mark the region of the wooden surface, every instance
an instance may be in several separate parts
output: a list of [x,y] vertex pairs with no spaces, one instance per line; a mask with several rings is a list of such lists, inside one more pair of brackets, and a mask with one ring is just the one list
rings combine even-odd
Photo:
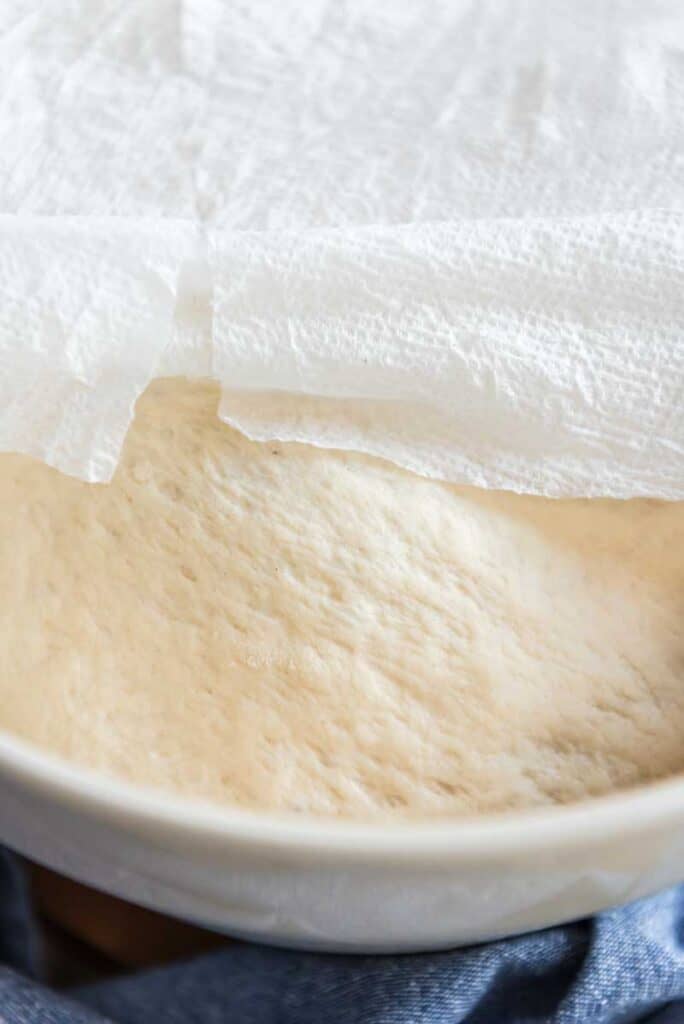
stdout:
[[[81,885],[36,865],[29,865],[30,880],[36,910],[48,927],[47,937],[52,948],[61,932],[71,942],[73,955],[79,949],[83,958],[93,960],[93,968],[96,972],[98,961],[105,974],[107,969],[136,968],[188,957],[226,944],[226,938],[133,905]],[[60,951],[53,949],[51,955],[59,957]]]

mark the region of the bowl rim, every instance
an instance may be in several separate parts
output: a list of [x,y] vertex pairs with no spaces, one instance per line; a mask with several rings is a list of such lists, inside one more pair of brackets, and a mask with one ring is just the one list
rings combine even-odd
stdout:
[[684,777],[673,777],[570,804],[448,820],[361,821],[255,811],[198,800],[187,796],[130,783],[72,763],[0,729],[0,787],[8,776],[53,802],[150,831],[157,835],[165,832],[211,844],[254,846],[312,856],[365,862],[372,859],[446,862],[500,860],[516,855],[570,850],[656,829],[684,817]]

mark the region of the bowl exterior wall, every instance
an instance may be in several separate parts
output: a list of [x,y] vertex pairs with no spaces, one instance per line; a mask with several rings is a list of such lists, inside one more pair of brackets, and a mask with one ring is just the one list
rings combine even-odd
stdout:
[[514,934],[586,915],[642,896],[684,878],[684,812],[678,821],[660,822],[625,842],[618,837],[588,839],[568,849],[490,851],[485,859],[456,850],[438,852],[432,861],[396,855],[384,859],[284,846],[197,832],[89,802],[60,798],[33,778],[3,769],[0,773],[0,840],[35,860],[77,880],[142,905],[231,934],[280,945],[321,950],[363,952],[434,950]]

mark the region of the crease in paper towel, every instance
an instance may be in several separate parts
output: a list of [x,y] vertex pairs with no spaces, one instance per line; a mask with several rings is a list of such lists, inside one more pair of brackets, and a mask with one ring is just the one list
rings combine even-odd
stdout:
[[555,496],[684,497],[684,344],[684,213],[646,210],[628,214],[548,220],[492,220],[305,232],[212,232],[208,250],[193,222],[0,218],[0,270],[7,298],[0,313],[0,449],[26,452],[87,481],[107,481],[114,472],[137,398],[155,376],[215,377],[222,385],[220,416],[255,440],[291,440],[379,455],[415,472],[459,483]]

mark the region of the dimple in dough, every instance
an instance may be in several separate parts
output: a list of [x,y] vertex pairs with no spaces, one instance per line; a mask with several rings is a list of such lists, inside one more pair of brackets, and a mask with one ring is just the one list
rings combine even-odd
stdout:
[[298,445],[253,443],[217,419],[218,389],[208,382],[157,381],[140,401],[119,468],[111,485],[86,485],[20,455],[0,456],[0,726],[83,765],[137,782],[242,806],[364,818],[454,816],[575,800],[680,771],[684,766],[684,506],[656,501],[555,501],[453,486],[412,475],[378,459]]

